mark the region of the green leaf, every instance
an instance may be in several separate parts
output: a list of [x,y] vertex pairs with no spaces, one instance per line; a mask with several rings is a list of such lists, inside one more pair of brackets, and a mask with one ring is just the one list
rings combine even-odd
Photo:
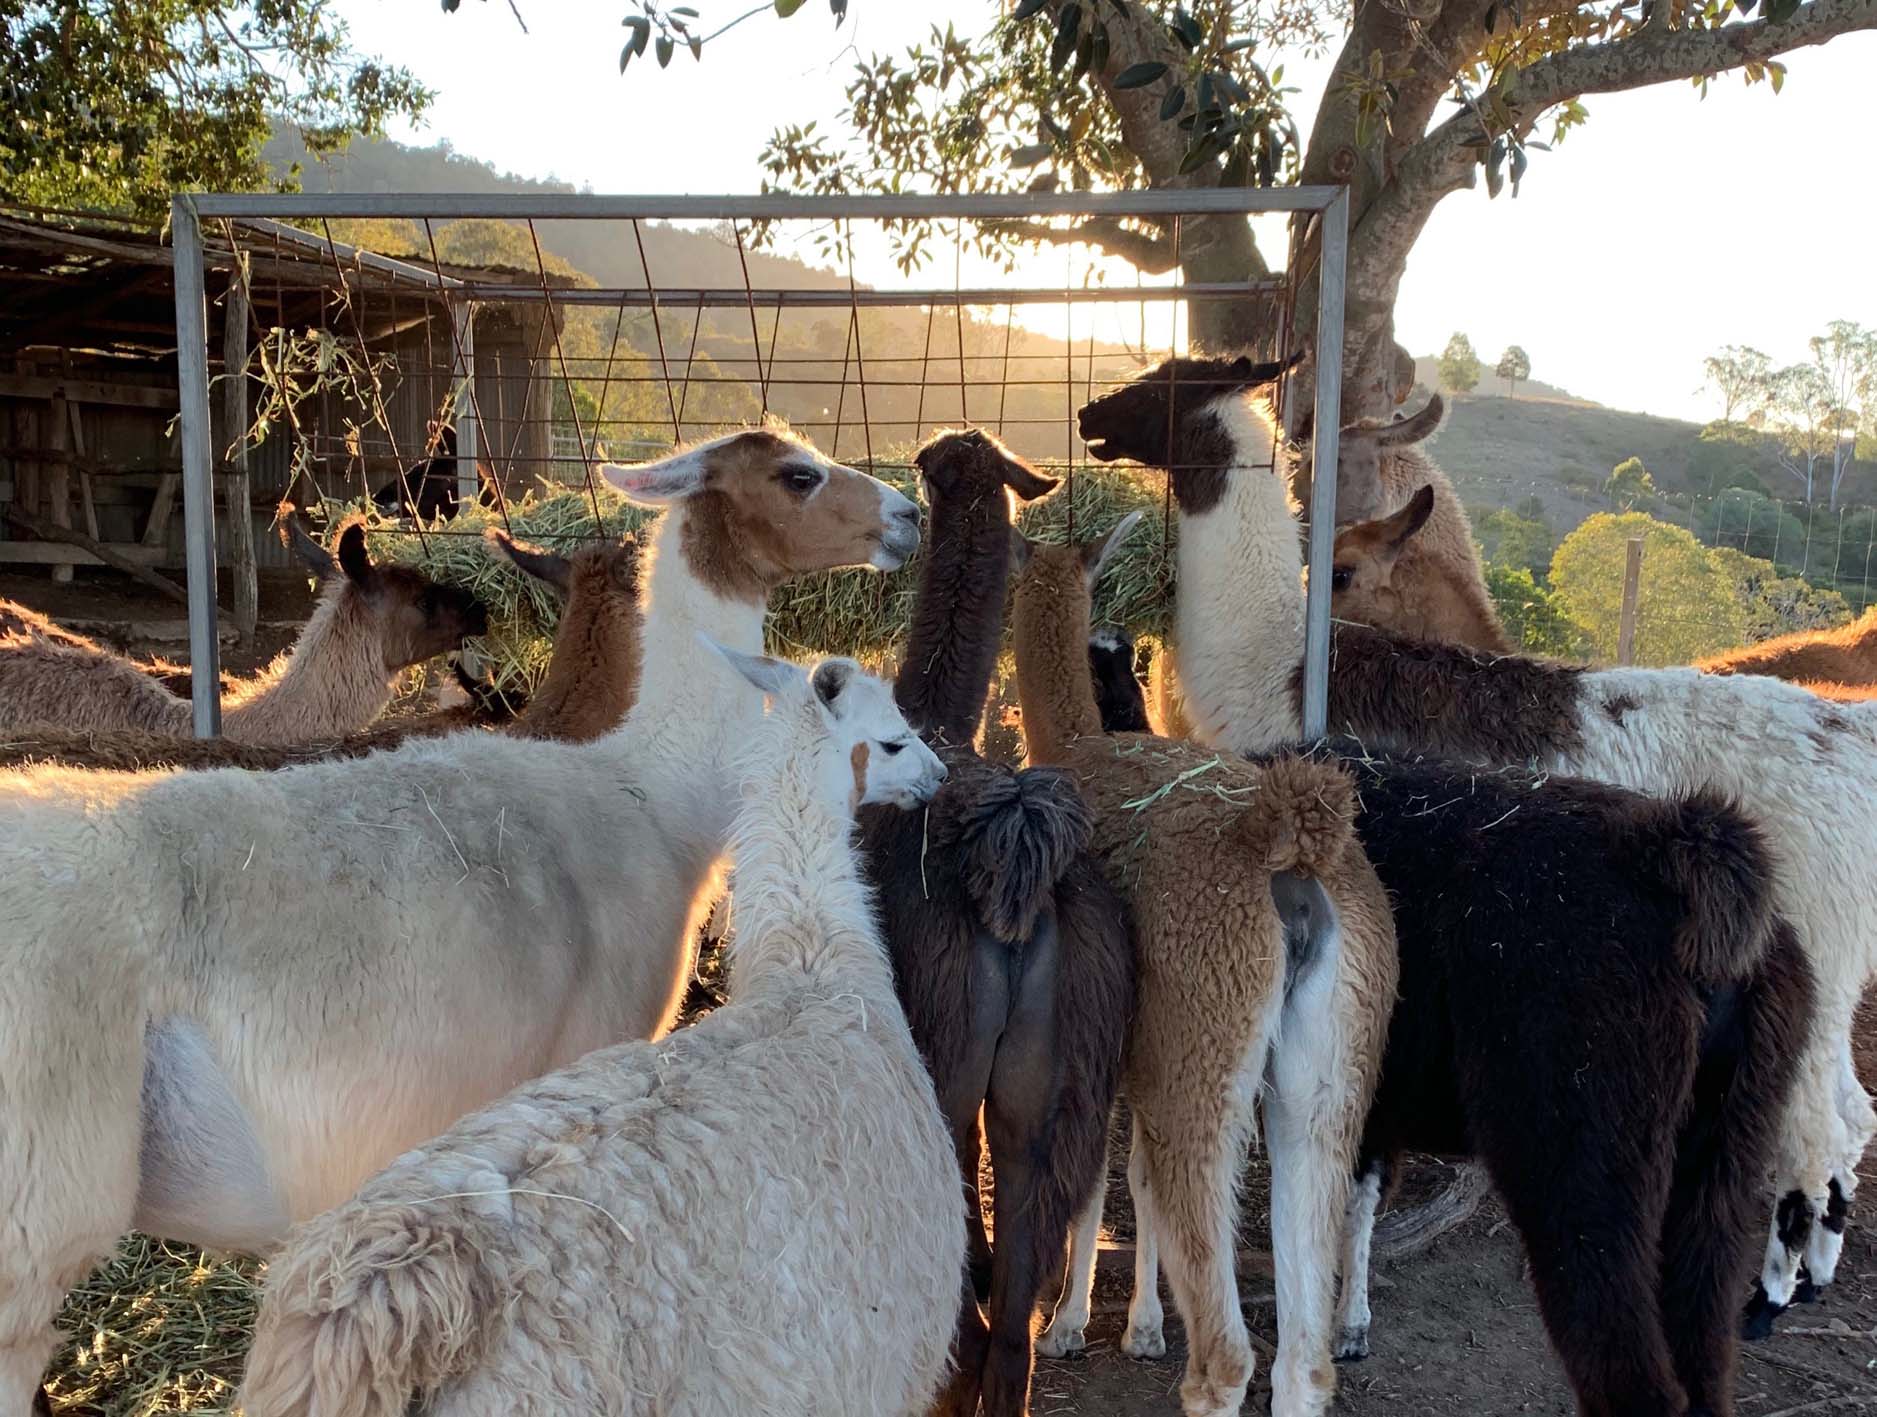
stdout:
[[1059,13],[1057,33],[1050,53],[1050,66],[1052,70],[1060,69],[1074,51],[1079,30],[1080,6],[1075,2],[1064,6]]
[[1055,149],[1050,143],[1039,143],[1015,149],[1010,155],[1010,162],[1014,167],[1027,168],[1036,166],[1049,158]]
[[1016,23],[1029,19],[1045,8],[1049,0],[1022,0],[1011,17]]
[[656,56],[661,69],[668,66],[675,50],[674,41],[668,36],[661,35],[656,42]]
[[1169,121],[1179,114],[1185,105],[1186,99],[1186,90],[1184,84],[1176,84],[1164,98],[1159,111],[1159,116],[1162,121]]
[[1133,64],[1119,74],[1114,81],[1114,87],[1119,90],[1125,90],[1143,87],[1159,79],[1169,72],[1169,66],[1163,63],[1150,61]]
[[689,7],[675,7],[667,12],[670,16],[692,19],[698,18],[698,11]]
[[1494,33],[1496,27],[1498,4],[1493,4],[1488,6],[1484,14],[1483,21],[1485,31],[1489,36]]
[[773,0],[774,9],[777,15],[782,18],[788,18],[798,11],[806,0]]
[[686,39],[687,46],[695,59],[701,61],[702,39],[694,35],[689,35]]
[[621,50],[619,61],[619,73],[624,73],[635,52],[632,43],[627,43]]
[[1172,23],[1175,33],[1188,50],[1195,50],[1203,40],[1205,33],[1195,18],[1182,6],[1176,6]]
[[460,4],[460,0],[442,0],[442,8],[445,13],[456,13]]

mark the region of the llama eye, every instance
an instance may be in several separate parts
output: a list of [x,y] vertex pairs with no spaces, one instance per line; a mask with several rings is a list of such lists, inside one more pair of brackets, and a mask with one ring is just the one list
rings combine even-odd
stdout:
[[1333,591],[1342,591],[1348,589],[1353,579],[1353,569],[1346,567],[1333,568],[1331,579],[1331,586]]
[[793,493],[804,495],[814,490],[820,483],[819,473],[815,470],[797,467],[784,470],[780,476],[785,487]]
[[899,754],[906,745],[903,741],[894,741],[880,744],[885,755],[892,756]]

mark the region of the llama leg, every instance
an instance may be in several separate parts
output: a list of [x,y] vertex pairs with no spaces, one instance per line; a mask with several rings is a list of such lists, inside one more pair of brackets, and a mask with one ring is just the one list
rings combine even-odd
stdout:
[[1360,1361],[1369,1357],[1369,1332],[1372,1318],[1369,1297],[1369,1276],[1372,1238],[1380,1198],[1387,1178],[1385,1162],[1373,1158],[1362,1169],[1350,1194],[1346,1213],[1341,1280],[1342,1285],[1334,1357],[1336,1361]]
[[1850,1206],[1857,1184],[1857,1169],[1874,1130],[1871,1102],[1857,1075],[1846,1032],[1839,1053],[1837,1105],[1845,1131],[1839,1162],[1829,1176],[1826,1208],[1812,1231],[1805,1253],[1805,1268],[1813,1286],[1820,1289],[1832,1283],[1842,1250]]
[[1071,1235],[1068,1261],[1058,1303],[1047,1329],[1036,1339],[1035,1350],[1044,1357],[1061,1358],[1086,1348],[1085,1330],[1089,1319],[1106,1185],[1105,1158],[1102,1175],[1098,1176],[1078,1214]]
[[1818,1016],[1804,1042],[1779,1144],[1773,1221],[1757,1286],[1743,1320],[1743,1335],[1752,1340],[1768,1335],[1778,1314],[1800,1298],[1800,1268],[1810,1246],[1813,1230],[1828,1212],[1830,1201],[1829,1180],[1849,1145],[1848,1130],[1839,1107],[1839,1044],[1829,1035],[1834,1020]]
[[985,1225],[979,1183],[982,1149],[980,1116],[975,1110],[962,1128],[954,1130],[954,1142],[958,1156],[965,1195],[967,1236],[967,1264],[975,1300],[980,1303],[988,1299],[992,1277],[993,1259]]
[[1134,1274],[1126,1330],[1121,1346],[1127,1357],[1149,1360],[1165,1357],[1164,1314],[1159,1288],[1160,1281],[1157,1234],[1152,1192],[1139,1120],[1133,1120],[1127,1177],[1136,1231]]
[[990,1341],[989,1330],[981,1315],[970,1274],[963,1275],[959,1310],[952,1350],[952,1370],[928,1417],[975,1417],[979,1406],[981,1377]]

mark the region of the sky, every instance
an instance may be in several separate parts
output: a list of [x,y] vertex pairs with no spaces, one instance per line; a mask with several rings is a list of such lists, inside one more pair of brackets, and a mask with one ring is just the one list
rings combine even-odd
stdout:
[[[1461,191],[1442,202],[1414,250],[1396,309],[1397,338],[1417,354],[1437,353],[1454,331],[1465,331],[1489,367],[1509,343],[1527,350],[1535,377],[1613,407],[1705,420],[1719,411],[1702,387],[1702,358],[1727,344],[1754,344],[1782,364],[1806,358],[1805,340],[1838,317],[1877,327],[1877,123],[1870,119],[1868,83],[1877,66],[1877,33],[1858,33],[1790,56],[1783,93],[1721,76],[1705,96],[1682,84],[1585,99],[1591,119],[1550,154],[1535,152],[1519,198]],[[763,13],[722,37],[697,64],[681,51],[667,72],[639,59],[622,79],[617,64],[624,7],[607,0],[516,0],[529,29],[523,34],[505,0],[467,0],[453,16],[413,0],[338,0],[358,48],[413,68],[439,95],[423,126],[392,135],[421,145],[447,138],[458,151],[519,175],[558,178],[605,193],[755,193],[763,145],[777,124],[815,119],[835,128],[846,78],[857,58],[904,47],[937,23],[980,32],[994,8],[987,0],[850,0],[848,23],[836,31],[824,5],[811,2],[787,22]],[[1285,65],[1305,132],[1330,65],[1293,56]],[[749,9],[748,0],[691,0],[709,26]],[[888,287],[900,278],[882,259],[862,252],[859,278]],[[1063,258],[1049,257],[1047,280],[1062,280]]]

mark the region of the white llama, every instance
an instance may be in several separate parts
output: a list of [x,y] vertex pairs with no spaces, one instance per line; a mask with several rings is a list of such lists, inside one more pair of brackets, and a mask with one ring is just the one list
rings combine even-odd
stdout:
[[682,999],[696,923],[711,900],[735,798],[726,757],[761,717],[740,676],[696,634],[759,653],[767,588],[802,570],[851,563],[896,568],[918,542],[916,505],[876,480],[830,462],[798,439],[767,429],[734,434],[657,463],[610,473],[629,496],[671,504],[654,537],[641,699],[620,728],[585,745],[459,734],[360,759],[269,772],[91,773],[45,768],[0,774],[0,1188],[16,1228],[0,1257],[0,1413],[23,1411],[55,1339],[50,1322],[64,1291],[129,1227],[230,1250],[266,1251],[296,1222],[342,1201],[372,1172],[477,1107],[596,1048],[664,1031]]
[[296,1231],[272,1266],[241,1402],[251,1417],[397,1417],[417,1393],[441,1417],[683,1413],[690,1417],[924,1414],[945,1370],[963,1268],[964,1234],[952,1144],[903,1014],[851,838],[859,803],[911,805],[931,797],[947,770],[905,723],[887,686],[844,659],[825,660],[809,675],[784,662],[725,652],[774,705],[745,737],[742,806],[732,834],[738,912],[727,1005],[663,1041],[605,1048],[478,1111],[365,1184],[358,1196]]

